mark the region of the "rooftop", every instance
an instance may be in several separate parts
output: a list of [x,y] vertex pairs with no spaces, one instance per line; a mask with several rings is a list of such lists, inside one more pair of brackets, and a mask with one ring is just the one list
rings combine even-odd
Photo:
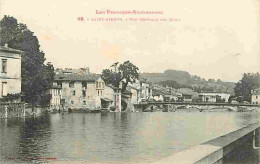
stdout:
[[24,52],[19,50],[18,50],[4,46],[0,46],[0,51],[5,52],[16,53],[21,54]]
[[93,74],[88,75],[74,74],[59,74],[55,75],[55,77],[54,81],[86,81],[93,82],[97,80],[100,76],[101,75]]

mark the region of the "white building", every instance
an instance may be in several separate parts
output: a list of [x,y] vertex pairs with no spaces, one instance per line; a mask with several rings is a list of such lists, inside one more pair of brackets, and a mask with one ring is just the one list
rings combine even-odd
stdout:
[[135,105],[136,101],[138,105],[141,101],[147,100],[151,98],[153,98],[152,89],[151,85],[145,81],[147,80],[143,78],[139,78],[136,82],[132,84],[130,82],[128,85],[127,91],[128,89],[132,94],[132,100],[133,98],[132,103],[133,101]]
[[219,96],[220,99],[224,102],[228,102],[228,100],[230,96],[230,94],[228,93],[215,93],[209,92],[211,93],[200,93],[199,96],[201,98],[202,102],[210,102],[214,103],[217,102],[217,97]]
[[21,55],[24,52],[10,48],[6,45],[4,46],[0,46],[0,70],[1,68],[0,77],[0,97],[6,96],[8,94],[17,94],[21,92]]
[[48,91],[48,92],[51,96],[50,105],[50,109],[53,110],[62,110],[63,108],[62,103],[61,105],[62,95],[62,90],[61,86],[55,85],[53,85]]
[[251,103],[254,104],[260,104],[260,88],[256,89],[251,91]]

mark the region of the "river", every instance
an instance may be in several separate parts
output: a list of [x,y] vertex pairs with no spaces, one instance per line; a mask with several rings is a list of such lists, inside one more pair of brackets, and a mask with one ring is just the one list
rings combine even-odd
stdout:
[[147,163],[157,160],[199,144],[243,127],[249,124],[257,122],[260,117],[260,112],[239,113],[235,112],[176,112],[170,113],[154,112],[152,113],[83,113],[47,114],[37,118],[3,119],[0,120],[0,162],[7,163],[26,162],[24,163],[36,162],[45,159],[56,161],[62,160],[75,161],[79,161],[119,163],[139,163],[137,162]]

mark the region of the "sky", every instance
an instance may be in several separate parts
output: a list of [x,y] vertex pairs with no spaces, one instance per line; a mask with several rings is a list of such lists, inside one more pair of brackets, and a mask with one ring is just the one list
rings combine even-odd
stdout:
[[[240,80],[244,72],[260,72],[260,0],[156,0],[72,0],[0,0],[0,19],[5,15],[9,15],[15,17],[21,23],[25,23],[32,32],[38,37],[42,49],[45,53],[47,61],[50,61],[57,68],[74,68],[89,67],[91,72],[100,73],[103,69],[108,68],[115,62],[122,62],[129,60],[139,68],[141,72],[163,72],[167,69],[181,70],[186,71],[193,75],[198,75],[206,79],[210,78],[219,79],[226,81],[236,81]],[[121,18],[125,19],[134,18],[164,18],[168,19],[173,18],[179,20],[174,22],[134,22],[130,21],[116,22],[98,22],[87,20],[92,18]],[[116,11],[127,10],[162,11],[163,15],[112,15],[96,14],[96,10],[101,11],[111,10]],[[78,21],[78,17],[83,17],[85,21]]]

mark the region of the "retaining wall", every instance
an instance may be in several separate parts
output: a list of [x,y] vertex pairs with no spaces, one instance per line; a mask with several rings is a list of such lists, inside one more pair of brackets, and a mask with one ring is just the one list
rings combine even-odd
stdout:
[[230,133],[219,137],[189,149],[175,154],[171,156],[158,161],[154,162],[154,164],[188,164],[199,163],[203,164],[224,163],[225,159],[229,159],[229,156],[234,156],[234,154],[239,155],[237,154],[243,155],[250,154],[250,150],[253,149],[253,140],[257,147],[259,145],[260,127],[258,123],[256,123]]

